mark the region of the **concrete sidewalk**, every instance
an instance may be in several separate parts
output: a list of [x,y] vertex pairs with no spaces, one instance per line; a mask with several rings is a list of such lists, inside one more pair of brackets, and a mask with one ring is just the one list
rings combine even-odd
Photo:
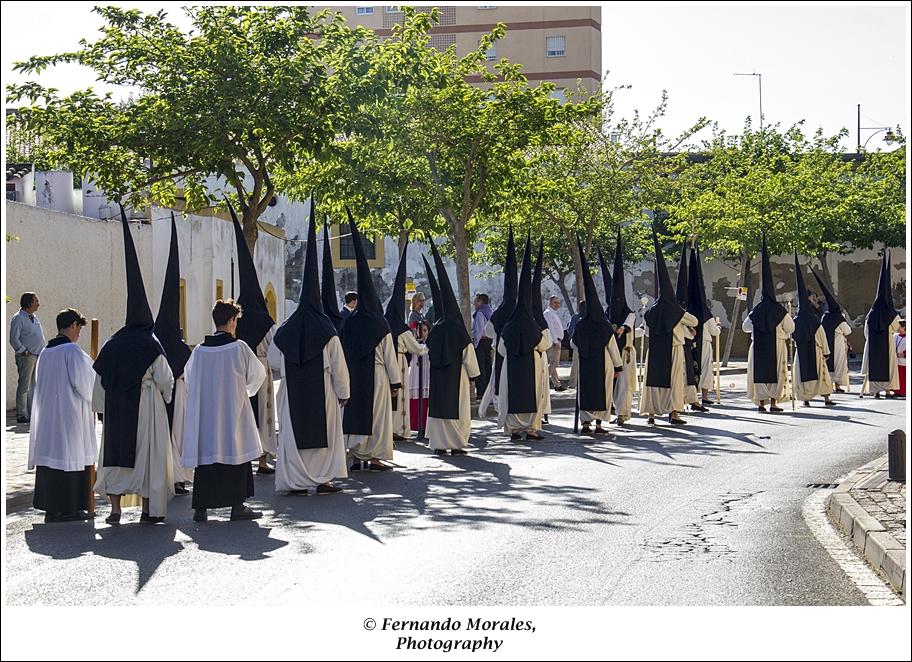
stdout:
[[905,599],[906,589],[906,484],[890,481],[888,477],[888,461],[886,455],[860,468],[841,484],[827,500],[827,511],[831,521],[851,539],[857,550],[874,569],[888,581],[895,591]]

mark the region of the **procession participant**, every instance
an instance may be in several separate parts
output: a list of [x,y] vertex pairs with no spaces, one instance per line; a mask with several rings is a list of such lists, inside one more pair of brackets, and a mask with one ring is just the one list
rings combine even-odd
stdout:
[[836,406],[829,397],[832,390],[832,383],[826,363],[826,357],[831,351],[820,319],[807,290],[796,251],[794,255],[796,286],[798,301],[797,312],[794,318],[795,329],[792,334],[796,348],[794,360],[795,376],[795,394],[797,399],[803,401],[805,407],[810,407],[810,400],[822,394],[826,406]]
[[[539,398],[539,415],[543,424],[549,424],[549,416],[551,412],[550,386],[553,380],[557,380],[556,392],[565,390],[557,377],[557,368],[560,356],[560,341],[563,331],[559,322],[555,325],[556,311],[551,307],[549,299],[549,309],[550,315],[546,316],[542,306],[541,286],[543,263],[543,242],[540,240],[529,293],[530,297],[530,306],[534,317],[542,331],[543,337],[549,343],[548,348],[541,356],[539,379],[540,385],[538,390]],[[554,335],[559,331],[561,335],[556,340]]]
[[637,358],[634,343],[636,335],[635,330],[636,315],[627,304],[625,281],[623,265],[623,247],[621,233],[619,228],[613,267],[611,299],[609,311],[609,319],[615,328],[616,341],[622,358],[622,370],[617,376],[613,392],[613,401],[616,418],[613,423],[622,425],[631,418],[633,396],[636,385]]
[[540,440],[545,438],[538,432],[541,428],[540,395],[540,372],[542,368],[542,353],[548,349],[547,339],[536,321],[531,308],[531,236],[526,243],[516,302],[513,312],[504,326],[498,342],[497,352],[504,358],[499,383],[499,399],[498,424],[512,440],[521,440],[525,434],[526,439]]
[[58,335],[47,344],[38,357],[29,439],[28,470],[35,470],[33,505],[36,509],[45,511],[45,523],[91,519],[95,513],[89,513],[90,467],[94,465],[98,452],[92,409],[92,398],[95,376],[90,357],[76,344],[86,320],[78,310],[67,308],[58,313],[56,320]]
[[[577,238],[586,306],[585,316],[580,319],[575,327],[571,342],[578,359],[577,390],[582,434],[604,434],[608,431],[602,427],[601,422],[609,419],[613,400],[614,377],[623,365],[617,346],[614,328],[605,313],[598,295],[581,242]],[[611,283],[605,281],[606,292],[611,292]],[[604,280],[607,271],[602,260]],[[590,428],[595,420],[595,429]]]
[[[697,389],[699,382],[699,364],[696,357],[698,323],[696,327],[687,329],[684,338],[685,380],[685,404],[689,406],[692,411],[709,412],[707,408],[700,403],[701,399]],[[676,300],[682,308],[699,320],[697,314],[692,310],[689,302],[690,298],[689,284],[691,279],[688,272],[689,256],[686,244],[682,248],[676,285]]]
[[434,450],[435,455],[445,455],[448,449],[452,455],[466,455],[471,429],[471,382],[479,376],[480,372],[471,338],[467,331],[448,275],[435,245],[431,242],[441,299],[439,306],[440,316],[435,320],[427,339],[430,375],[429,410],[427,425],[427,433],[430,448]]
[[763,235],[761,251],[761,299],[746,316],[742,325],[742,331],[751,334],[751,343],[748,354],[747,387],[748,396],[757,406],[759,412],[766,412],[765,404],[769,401],[769,412],[783,412],[777,403],[787,397],[788,365],[788,341],[796,326],[785,308],[777,301],[765,234]]
[[276,465],[276,490],[306,495],[310,489],[321,495],[339,492],[343,489],[332,484],[333,479],[347,477],[346,453],[342,424],[342,409],[349,396],[349,378],[342,348],[334,325],[323,309],[318,278],[314,205],[311,199],[311,210],[300,296],[297,308],[277,330],[267,355],[270,368],[280,375],[281,379],[277,394],[277,405],[279,425]]
[[894,396],[905,398],[906,394],[906,360],[907,356],[906,333],[906,325],[904,319],[898,320],[899,328],[893,337],[895,349],[897,357],[897,363],[899,384],[899,388],[892,391]]
[[369,471],[384,471],[392,469],[391,465],[384,463],[393,460],[393,423],[392,402],[402,385],[398,359],[388,324],[374,286],[358,227],[350,212],[346,207],[356,256],[359,301],[357,308],[345,321],[340,335],[350,379],[350,399],[343,411],[343,430],[346,437],[346,446],[352,456],[351,470],[360,471],[365,462]]
[[121,497],[125,494],[139,495],[142,499],[141,522],[153,524],[164,521],[168,502],[174,493],[172,447],[165,403],[170,402],[174,380],[162,347],[153,334],[154,323],[146,295],[136,251],[125,212],[121,205],[121,214],[126,272],[127,302],[125,326],[110,337],[102,347],[93,366],[97,374],[93,394],[93,409],[104,416],[95,491],[109,496],[113,508],[106,523],[119,524],[121,516]]
[[171,436],[172,456],[172,468],[175,494],[181,495],[189,493],[184,484],[192,479],[192,472],[180,466],[183,438],[183,428],[186,404],[186,386],[183,374],[185,365],[192,352],[185,342],[180,324],[180,279],[179,250],[175,218],[172,211],[171,218],[171,235],[169,253],[159,310],[155,321],[154,332],[164,351],[175,382],[171,399],[166,405]]
[[668,414],[670,424],[679,425],[687,423],[680,416],[685,404],[685,370],[684,341],[690,329],[696,326],[698,320],[678,304],[656,234],[653,227],[653,238],[656,266],[656,300],[644,315],[650,344],[646,360],[646,379],[639,413],[648,415],[648,422],[654,425],[656,415]]
[[261,437],[249,401],[250,395],[258,392],[268,372],[248,345],[236,337],[238,323],[243,314],[242,306],[229,299],[217,301],[211,312],[216,331],[213,335],[206,336],[203,343],[195,347],[184,369],[188,393],[181,462],[184,467],[194,469],[192,503],[194,522],[205,522],[208,518],[208,509],[231,507],[231,521],[258,519],[263,514],[246,506],[244,502],[255,494],[251,461],[262,455]]
[[237,339],[245,342],[254,352],[267,374],[259,390],[249,399],[264,452],[258,459],[257,475],[275,474],[275,470],[268,465],[268,459],[276,456],[277,435],[274,384],[268,370],[267,353],[275,332],[276,324],[268,310],[263,292],[260,286],[254,262],[245,238],[244,232],[229,201],[228,205],[235,233],[240,293],[236,301],[243,311],[243,315],[237,319]]
[[865,321],[865,347],[863,356],[862,369],[865,379],[862,389],[862,395],[874,393],[876,398],[880,398],[880,393],[897,390],[900,386],[896,350],[893,336],[899,329],[899,316],[893,304],[892,297],[888,249],[885,249],[875,299]]
[[699,364],[699,383],[701,402],[704,406],[710,404],[709,394],[713,387],[713,339],[721,335],[721,327],[718,320],[712,314],[706,294],[699,249],[695,247],[690,251],[689,311],[700,321],[696,331],[695,350]]
[[515,248],[512,226],[510,226],[508,236],[504,266],[504,274],[503,297],[501,304],[492,314],[489,323],[494,329],[494,363],[488,386],[479,404],[479,416],[485,419],[489,406],[493,403],[499,413],[499,395],[500,376],[504,357],[496,351],[500,336],[506,323],[512,314],[516,304],[517,292],[517,268]]
[[827,357],[827,367],[834,385],[834,392],[839,393],[844,391],[841,386],[848,388],[850,382],[848,360],[848,339],[852,330],[839,303],[815,270],[810,268],[824,296],[826,303],[826,309],[821,321],[831,352]]

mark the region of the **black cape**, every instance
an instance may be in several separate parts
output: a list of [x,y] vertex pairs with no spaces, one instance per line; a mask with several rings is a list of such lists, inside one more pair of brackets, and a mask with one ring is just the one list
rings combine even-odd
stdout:
[[[490,319],[495,331],[495,348],[504,326],[511,316],[516,304],[518,283],[517,278],[517,269],[515,247],[512,225],[509,230],[504,269],[503,299],[500,306],[495,310]],[[499,394],[500,378],[503,361],[503,357],[495,351],[494,362],[494,391],[495,395]]]
[[[575,327],[572,336],[578,355],[578,399],[580,409],[586,411],[606,411],[611,407],[607,399],[605,350],[615,330],[607,318],[596,289],[581,241],[577,238],[584,287],[585,309]],[[610,283],[606,283],[606,286],[610,292]],[[602,271],[603,279],[606,271]]]
[[753,350],[753,383],[777,383],[778,377],[776,329],[788,312],[775,298],[775,285],[773,280],[766,239],[764,233],[761,250],[761,300],[748,314],[753,326],[752,336]]
[[[689,256],[685,244],[682,249],[676,285],[676,300],[683,309],[689,312],[690,282],[696,280],[689,273]],[[685,384],[689,386],[696,386],[699,381],[699,360],[695,366],[694,355],[695,339],[688,338],[685,334],[683,349],[685,368]]]
[[287,395],[292,429],[297,449],[328,448],[323,352],[326,345],[337,334],[334,326],[323,310],[318,279],[314,203],[312,199],[301,291],[297,308],[276,331],[273,341],[283,354]]
[[124,245],[127,293],[126,325],[110,337],[101,349],[94,363],[94,369],[100,377],[105,393],[104,438],[103,466],[135,467],[138,415],[143,377],[157,357],[165,352],[153,333],[154,323],[144,288],[140,267],[124,210],[121,205],[121,217]]
[[259,283],[255,265],[242,229],[232,205],[226,200],[230,212],[235,233],[240,292],[236,302],[243,308],[242,316],[237,320],[236,338],[245,341],[254,352],[275,323],[268,311],[263,293]]
[[[395,350],[398,354],[399,350],[398,339],[404,333],[410,333],[409,325],[405,322],[405,301],[407,254],[408,246],[407,242],[403,249],[389,302],[387,304],[384,315],[389,325],[392,341]],[[400,394],[392,398],[392,409],[397,412],[401,401],[407,400],[407,396]],[[406,354],[407,362],[411,357]]]
[[538,408],[534,354],[535,348],[541,340],[542,331],[531,310],[530,299],[532,267],[531,252],[531,237],[527,237],[517,296],[517,301],[512,314],[503,329],[502,338],[506,353],[506,362],[508,370],[508,393],[507,412],[511,414],[534,413]]
[[321,299],[324,313],[330,319],[337,331],[340,331],[345,320],[339,312],[337,299],[329,233],[329,222],[326,218],[324,222],[323,241],[322,264]]
[[698,382],[702,372],[702,357],[704,323],[713,317],[707,301],[702,270],[702,264],[698,249],[692,248],[690,252],[687,311],[698,319],[695,338],[693,342],[694,367]]
[[619,227],[612,274],[612,287],[609,318],[616,329],[621,329],[621,334],[616,338],[620,348],[624,347],[626,343],[626,335],[633,331],[626,326],[627,318],[632,311],[627,304],[623,263],[623,246]]
[[[358,435],[372,435],[374,410],[375,349],[390,331],[389,326],[383,314],[382,306],[374,286],[359,230],[351,213],[346,207],[356,255],[358,298],[358,307],[346,320],[341,330],[340,335],[350,378],[350,399],[343,411],[343,430],[345,434]],[[398,383],[390,386],[398,388]]]
[[866,318],[867,334],[866,344],[868,373],[868,380],[872,382],[890,382],[890,348],[893,342],[889,332],[890,326],[898,313],[893,305],[888,250],[884,252],[875,300]]
[[667,267],[654,228],[653,237],[656,265],[656,276],[657,298],[645,314],[645,321],[649,331],[649,355],[646,379],[646,387],[671,388],[671,382],[674,330],[686,312],[676,300]]
[[432,240],[430,244],[436,269],[440,300],[438,307],[442,314],[435,320],[427,339],[430,368],[429,416],[434,418],[454,420],[459,418],[459,407],[463,351],[472,341],[467,331],[447,271]]
[[827,305],[826,310],[821,319],[821,323],[824,329],[830,350],[830,354],[826,358],[827,369],[831,372],[835,371],[835,329],[846,320],[842,309],[839,303],[821,278],[815,270],[811,267],[811,271],[821,290],[824,295]]
[[794,261],[797,293],[798,301],[797,312],[794,318],[795,326],[792,336],[795,342],[795,349],[801,367],[800,376],[802,383],[819,379],[816,357],[816,333],[821,324],[820,319],[814,311],[808,298],[808,293],[796,252],[794,253]]

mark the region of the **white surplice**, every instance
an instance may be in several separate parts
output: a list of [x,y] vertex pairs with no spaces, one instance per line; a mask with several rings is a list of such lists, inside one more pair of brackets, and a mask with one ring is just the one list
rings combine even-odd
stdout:
[[397,355],[402,387],[398,395],[397,402],[397,409],[393,411],[393,434],[409,439],[412,435],[409,404],[410,394],[405,387],[409,382],[409,365],[406,359],[406,352],[414,356],[424,356],[427,352],[427,346],[419,342],[410,330],[399,334],[397,341]]
[[258,431],[263,451],[271,455],[276,456],[277,438],[276,406],[274,382],[268,368],[268,361],[267,356],[269,348],[272,344],[277,326],[273,325],[258,345],[255,354],[268,375],[257,392],[258,412],[257,411]]

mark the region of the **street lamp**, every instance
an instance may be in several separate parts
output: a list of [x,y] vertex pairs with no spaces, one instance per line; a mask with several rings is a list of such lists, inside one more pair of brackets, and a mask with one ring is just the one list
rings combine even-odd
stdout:
[[[861,107],[859,103],[857,106],[857,143],[858,151],[865,149],[870,139],[882,132],[887,132],[884,139],[890,145],[895,139],[895,134],[892,127],[861,127]],[[861,142],[861,130],[872,130],[876,132],[870,135],[863,145]]]
[[757,77],[758,82],[759,100],[759,108],[760,130],[762,133],[763,127],[762,97],[762,73],[733,73],[733,75],[738,76],[753,76]]

